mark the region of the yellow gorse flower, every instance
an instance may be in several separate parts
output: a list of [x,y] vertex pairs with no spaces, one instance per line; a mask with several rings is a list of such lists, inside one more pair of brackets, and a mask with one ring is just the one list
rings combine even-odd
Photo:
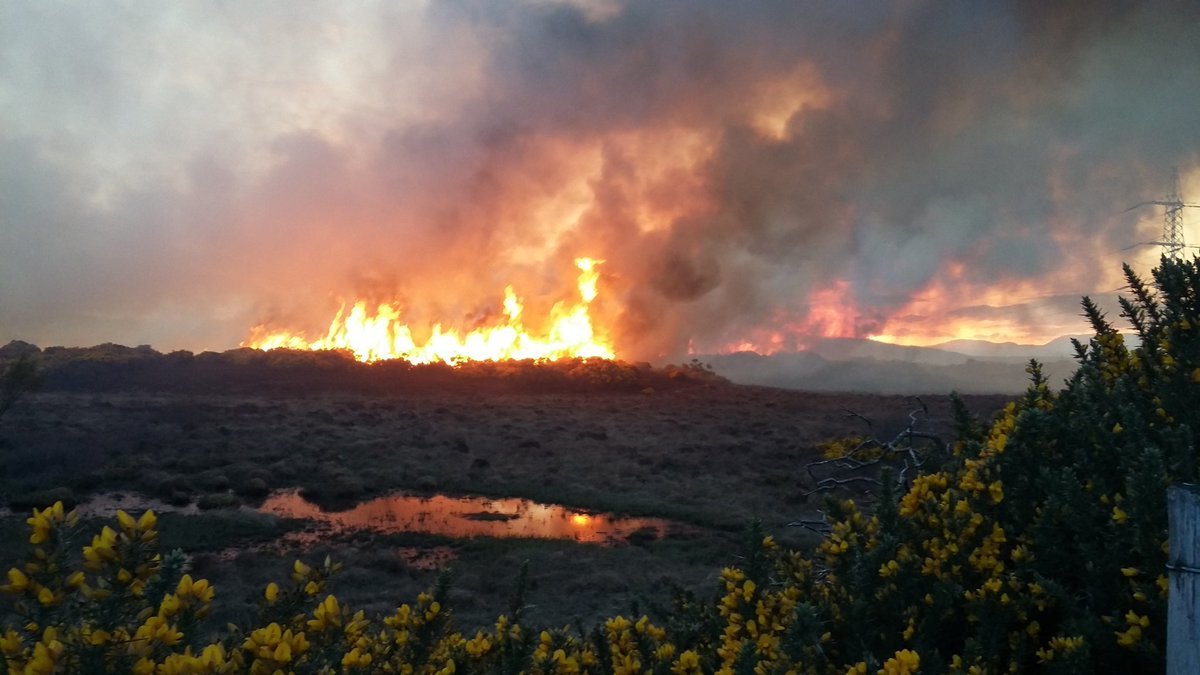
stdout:
[[905,649],[897,652],[883,664],[883,668],[878,671],[879,675],[910,675],[919,672],[920,660],[919,655],[914,651]]

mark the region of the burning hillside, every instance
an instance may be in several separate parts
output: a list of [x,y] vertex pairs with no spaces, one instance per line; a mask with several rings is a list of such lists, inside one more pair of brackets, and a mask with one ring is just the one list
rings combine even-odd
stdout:
[[364,363],[350,350],[278,348],[266,351],[248,348],[195,354],[185,351],[160,353],[147,346],[133,347],[111,344],[82,348],[42,347],[14,341],[0,348],[0,373],[19,359],[32,360],[49,391],[156,391],[198,394],[248,394],[291,395],[326,392],[350,392],[387,395],[415,391],[467,392],[477,395],[517,392],[558,393],[602,392],[649,393],[680,388],[729,384],[727,380],[699,363],[658,367],[603,358],[562,357],[555,360],[542,359],[464,360],[452,364],[439,360],[419,365],[400,357]]
[[580,271],[577,283],[578,299],[572,302],[564,301],[555,302],[544,320],[535,320],[534,325],[545,325],[541,331],[527,329],[523,303],[510,284],[504,291],[502,316],[499,320],[462,332],[436,323],[420,336],[414,337],[414,329],[404,322],[402,308],[398,303],[384,302],[370,310],[366,301],[356,301],[347,313],[345,304],[337,313],[324,337],[310,341],[301,333],[268,330],[265,326],[256,326],[243,346],[266,350],[281,348],[319,350],[348,350],[360,361],[369,363],[381,360],[402,359],[414,364],[443,363],[454,365],[470,361],[533,360],[553,361],[565,358],[597,358],[612,359],[615,355],[611,343],[594,329],[589,307],[598,294],[599,260],[578,257],[574,262]]

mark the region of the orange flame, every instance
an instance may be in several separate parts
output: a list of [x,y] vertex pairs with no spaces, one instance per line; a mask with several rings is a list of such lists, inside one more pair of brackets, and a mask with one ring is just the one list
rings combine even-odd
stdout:
[[[850,282],[838,279],[833,281],[826,287],[812,289],[808,294],[803,314],[797,315],[781,309],[776,311],[762,328],[751,330],[734,341],[725,344],[716,349],[720,353],[753,352],[764,355],[786,352],[807,350],[812,339],[819,338],[855,338],[861,334],[860,324],[864,318],[854,300]],[[694,346],[689,346],[689,353],[698,353]]]
[[477,328],[461,335],[455,330],[444,330],[442,324],[435,324],[428,339],[422,344],[417,344],[409,327],[401,322],[401,311],[397,304],[380,303],[371,315],[364,300],[356,302],[347,313],[344,304],[330,325],[325,337],[309,342],[302,333],[270,332],[261,325],[252,329],[250,338],[242,346],[266,350],[281,348],[320,350],[350,350],[357,360],[365,362],[394,359],[403,359],[415,364],[442,362],[452,365],[469,361],[495,361],[511,359],[557,360],[563,358],[615,358],[611,342],[595,333],[588,308],[597,295],[598,265],[605,261],[579,257],[575,261],[581,272],[576,283],[581,301],[569,305],[561,301],[554,304],[550,311],[549,329],[541,336],[527,332],[522,320],[523,304],[511,286],[506,287],[503,305],[504,320],[498,324]]

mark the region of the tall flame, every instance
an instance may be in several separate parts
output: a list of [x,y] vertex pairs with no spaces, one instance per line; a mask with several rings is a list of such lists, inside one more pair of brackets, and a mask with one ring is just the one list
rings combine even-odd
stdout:
[[550,310],[549,329],[541,336],[527,332],[522,320],[523,304],[511,286],[506,287],[503,305],[504,321],[462,334],[454,330],[445,330],[440,323],[433,326],[429,337],[422,345],[415,342],[411,329],[401,321],[401,311],[397,304],[380,303],[371,314],[365,301],[358,301],[347,312],[344,304],[331,323],[325,337],[309,342],[302,333],[271,332],[261,325],[252,329],[250,338],[241,345],[266,350],[281,348],[320,350],[350,350],[358,360],[365,362],[393,359],[403,359],[415,364],[439,362],[454,364],[470,361],[494,361],[512,359],[553,360],[570,357],[614,359],[615,353],[610,342],[595,333],[588,307],[598,295],[598,266],[605,261],[578,257],[575,262],[581,272],[576,283],[581,300],[571,305],[559,300]]

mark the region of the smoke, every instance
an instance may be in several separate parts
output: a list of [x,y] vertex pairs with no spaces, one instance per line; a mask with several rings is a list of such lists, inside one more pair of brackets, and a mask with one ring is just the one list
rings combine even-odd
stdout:
[[262,321],[320,332],[342,298],[400,298],[415,322],[469,320],[496,312],[506,283],[526,299],[530,315],[571,291],[577,255],[605,259],[597,309],[627,358],[664,358],[761,339],[796,347],[807,332],[836,324],[839,334],[914,334],[981,317],[1014,337],[1050,337],[1076,313],[1057,298],[1116,290],[1122,254],[1147,269],[1155,252],[1119,253],[1128,244],[1158,238],[1157,213],[1122,213],[1131,204],[1161,196],[1173,165],[1200,191],[1200,125],[1195,124],[1200,72],[1200,7],[1192,2],[1079,2],[681,3],[447,0],[413,5],[317,3],[303,11],[246,3],[179,3],[139,12],[76,3],[7,3],[0,7],[0,335],[44,344],[145,343],[161,348],[229,348]]

